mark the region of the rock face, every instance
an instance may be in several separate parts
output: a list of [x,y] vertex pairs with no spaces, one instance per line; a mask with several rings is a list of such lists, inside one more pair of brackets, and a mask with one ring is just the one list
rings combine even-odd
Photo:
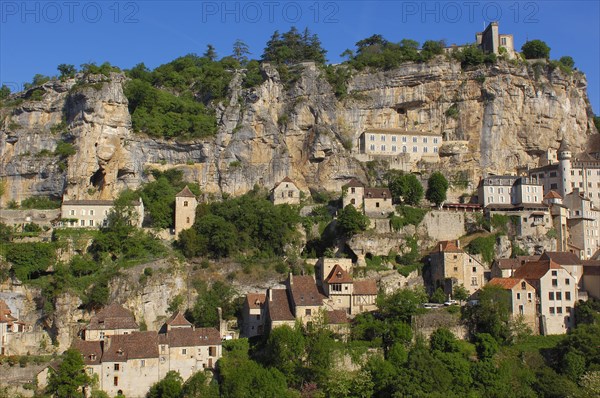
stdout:
[[[218,134],[210,139],[181,142],[155,139],[132,132],[127,100],[123,93],[124,75],[113,73],[109,78],[100,75],[64,81],[53,81],[15,96],[24,100],[18,105],[0,109],[0,175],[6,187],[2,202],[38,195],[84,199],[108,199],[124,188],[134,188],[147,179],[144,169],[149,166],[161,168],[181,168],[187,179],[198,183],[206,193],[240,195],[258,184],[269,188],[288,175],[302,188],[339,190],[350,176],[365,177],[365,167],[353,157],[357,150],[359,137],[365,129],[393,127],[442,133],[441,162],[433,167],[475,183],[484,172],[504,173],[513,172],[516,165],[537,164],[540,155],[549,148],[557,148],[560,138],[567,138],[576,151],[595,149],[590,139],[596,131],[591,119],[592,111],[587,97],[585,76],[578,72],[568,75],[556,69],[526,65],[515,66],[501,61],[492,66],[465,71],[457,63],[441,57],[426,64],[406,64],[396,70],[355,74],[348,83],[349,97],[339,102],[320,69],[311,63],[300,65],[301,74],[291,87],[286,87],[274,66],[263,65],[265,83],[250,89],[241,88],[242,72],[236,72],[231,82],[227,105],[217,104]],[[71,142],[77,150],[76,154],[62,160],[52,154],[60,140]],[[62,120],[67,124],[65,129],[58,128]]]

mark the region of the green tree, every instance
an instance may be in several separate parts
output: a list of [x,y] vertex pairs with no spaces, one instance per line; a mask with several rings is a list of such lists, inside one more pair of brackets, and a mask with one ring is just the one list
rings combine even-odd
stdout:
[[523,44],[521,50],[526,59],[541,59],[539,58],[548,59],[550,56],[550,48],[544,41],[538,40],[531,40]]
[[219,398],[218,383],[209,383],[211,375],[206,371],[199,371],[195,373],[183,384],[180,397],[183,398]]
[[243,41],[239,39],[238,39],[234,42],[233,47],[233,57],[242,65],[246,65],[248,61],[248,57],[247,56],[252,53],[250,53],[248,45]]
[[459,351],[459,348],[456,337],[454,335],[449,329],[442,327],[437,329],[431,334],[430,339],[430,346],[431,350],[435,350],[443,352],[455,352]]
[[215,47],[211,44],[208,44],[205,53],[202,55],[206,58],[213,62],[217,59],[217,55]]
[[341,233],[347,236],[351,236],[362,231],[365,231],[369,225],[369,219],[358,211],[352,204],[348,204],[344,209],[340,211],[337,220],[337,224],[339,228]]
[[487,333],[478,333],[475,338],[476,342],[476,348],[478,355],[481,360],[491,359],[495,353],[499,350],[499,345],[496,339],[491,335]]
[[575,65],[575,62],[571,56],[564,56],[559,59],[559,63],[566,67],[570,69],[573,69]]
[[174,371],[169,371],[162,380],[152,385],[146,396],[148,398],[179,398],[182,391],[183,380],[178,372]]
[[6,99],[11,93],[11,91],[9,87],[5,85],[2,85],[0,88],[0,100]]
[[238,309],[234,300],[237,294],[235,289],[229,284],[220,281],[216,281],[209,287],[205,281],[196,281],[194,284],[198,297],[194,306],[191,311],[191,316],[192,320],[197,326],[210,327],[217,327],[219,322],[217,308],[221,308],[223,318],[228,319],[233,317]]
[[4,223],[0,223],[0,242],[5,243],[12,241],[14,235],[14,231],[12,227],[9,226]]
[[83,358],[79,351],[71,348],[63,353],[61,362],[56,371],[51,371],[46,392],[57,398],[69,398],[84,397],[83,389],[91,383],[91,379],[85,372]]
[[441,287],[438,287],[435,291],[431,296],[430,300],[434,303],[444,303],[446,300],[446,295]]
[[412,316],[419,313],[422,313],[421,304],[427,301],[427,296],[422,289],[400,289],[391,294],[381,294],[377,299],[377,303],[380,313],[385,317],[404,322],[410,324]]
[[506,340],[510,335],[509,316],[510,318],[510,293],[498,286],[486,285],[479,291],[479,304],[468,307],[465,312],[465,317],[470,328],[472,334],[481,333],[487,333],[497,340],[502,341]]
[[265,363],[276,368],[284,374],[290,384],[297,385],[300,380],[303,359],[305,348],[305,341],[301,328],[292,328],[287,325],[282,326],[272,329],[267,340],[266,348]]
[[55,261],[55,245],[50,243],[33,242],[35,243],[15,243],[10,245],[6,252],[6,260],[12,263],[12,269],[15,275],[19,280],[24,281],[40,277]]
[[392,194],[393,198],[403,204],[406,204],[414,206],[418,204],[423,197],[424,191],[422,185],[414,174],[401,174],[394,176],[388,180],[388,186]]
[[443,174],[439,172],[435,172],[431,174],[428,180],[428,187],[426,193],[426,199],[438,206],[438,207],[446,200],[446,196],[449,185],[447,180]]
[[462,302],[467,300],[470,296],[469,291],[465,288],[463,284],[459,284],[461,285],[455,285],[453,288],[453,293],[452,295],[453,299],[458,300],[462,306]]
[[75,66],[70,64],[59,64],[57,68],[57,69],[60,73],[60,78],[62,79],[67,78],[71,78],[75,76],[76,72]]

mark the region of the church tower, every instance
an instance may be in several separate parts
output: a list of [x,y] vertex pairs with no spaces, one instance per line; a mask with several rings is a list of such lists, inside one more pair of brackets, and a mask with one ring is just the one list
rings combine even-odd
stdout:
[[187,186],[183,190],[176,195],[175,202],[175,233],[176,238],[182,230],[190,228],[194,224],[196,208],[198,203],[196,197]]
[[557,155],[559,163],[559,174],[561,179],[560,188],[559,194],[564,198],[571,190],[571,183],[573,179],[571,177],[571,162],[572,154],[570,150],[570,146],[565,138],[563,138],[557,152]]

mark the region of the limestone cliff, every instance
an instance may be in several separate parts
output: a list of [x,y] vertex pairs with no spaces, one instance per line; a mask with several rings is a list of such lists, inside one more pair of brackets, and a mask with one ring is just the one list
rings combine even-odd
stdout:
[[[523,164],[536,164],[540,155],[549,148],[557,148],[560,138],[568,138],[575,152],[592,149],[597,133],[592,122],[585,75],[578,72],[568,75],[559,70],[522,64],[517,66],[500,61],[496,65],[465,71],[457,63],[441,57],[426,64],[406,64],[392,71],[356,73],[348,82],[349,96],[340,102],[319,68],[311,63],[300,65],[301,75],[289,88],[285,85],[274,67],[263,64],[264,83],[255,88],[243,89],[241,83],[243,71],[236,72],[231,82],[228,101],[216,105],[219,132],[210,139],[181,142],[156,139],[134,133],[123,90],[124,75],[112,73],[111,77],[92,76],[64,81],[53,81],[14,96],[13,106],[0,109],[0,175],[6,187],[2,203],[35,195],[49,195],[57,197],[105,199],[127,187],[134,188],[147,179],[145,167],[180,168],[189,180],[198,182],[205,192],[241,194],[258,184],[269,187],[288,175],[303,188],[338,190],[350,175],[365,179],[365,166],[354,158],[359,135],[367,128],[396,127],[442,133],[441,163],[421,167],[443,169],[449,176],[460,175],[475,183],[483,172],[506,173]],[[52,154],[60,140],[72,143],[78,152],[64,160]]]

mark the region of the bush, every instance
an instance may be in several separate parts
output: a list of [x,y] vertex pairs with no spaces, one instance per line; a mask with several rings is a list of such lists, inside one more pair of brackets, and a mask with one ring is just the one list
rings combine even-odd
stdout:
[[538,40],[532,40],[527,42],[522,46],[521,50],[526,59],[548,59],[550,55],[550,49],[544,41]]
[[19,206],[24,209],[35,209],[39,210],[56,209],[60,208],[61,204],[60,200],[52,199],[48,197],[36,196],[37,197],[32,197],[24,199]]
[[483,260],[490,264],[492,263],[495,256],[496,235],[491,235],[487,237],[479,237],[471,241],[467,247],[467,251],[472,254],[482,254]]
[[55,155],[58,156],[62,158],[66,158],[75,154],[76,150],[73,144],[62,141],[59,141],[54,152]]

